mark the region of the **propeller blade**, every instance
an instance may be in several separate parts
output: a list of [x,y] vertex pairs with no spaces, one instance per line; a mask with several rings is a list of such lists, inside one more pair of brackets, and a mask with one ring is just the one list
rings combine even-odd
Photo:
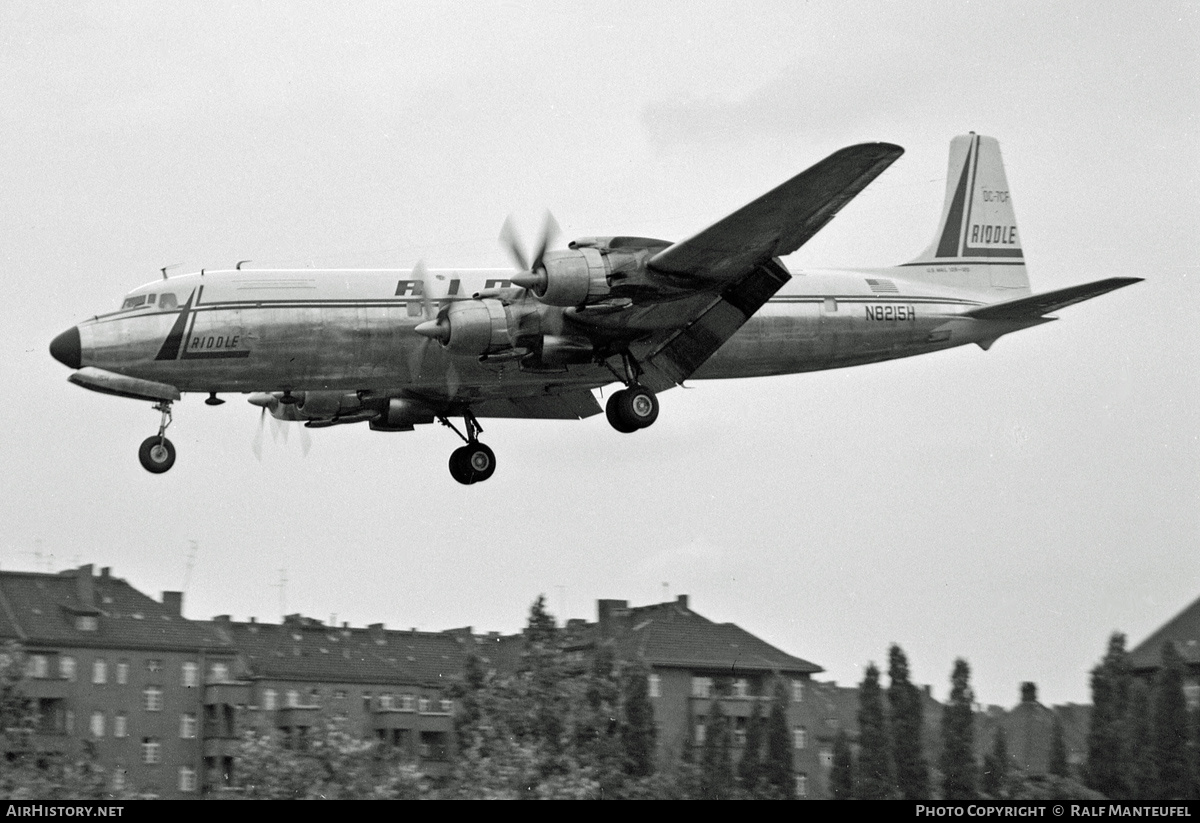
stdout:
[[528,272],[529,268],[520,240],[510,217],[504,221],[499,237],[499,241],[509,252],[519,270]]
[[543,259],[546,251],[560,233],[560,229],[552,214],[547,210],[543,226],[543,231],[540,244],[529,270],[534,273],[536,273],[543,268]]
[[278,443],[280,432],[280,427],[284,424],[273,416],[269,417],[270,423],[270,430],[273,443]]
[[300,431],[300,439],[301,443],[302,457],[307,457],[312,443],[310,434],[307,426],[301,426]]
[[265,418],[267,409],[264,405],[260,413],[259,420],[256,432],[252,442],[252,449],[258,461],[261,462],[262,458],[262,450],[264,435]]

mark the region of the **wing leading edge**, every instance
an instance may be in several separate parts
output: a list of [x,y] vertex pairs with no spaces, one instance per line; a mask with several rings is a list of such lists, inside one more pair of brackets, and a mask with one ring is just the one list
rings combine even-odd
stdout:
[[648,267],[660,273],[689,276],[706,281],[733,281],[767,260],[794,252],[820,230],[842,208],[903,153],[902,147],[886,143],[869,143],[847,147],[835,153],[704,230],[659,252],[648,261]]

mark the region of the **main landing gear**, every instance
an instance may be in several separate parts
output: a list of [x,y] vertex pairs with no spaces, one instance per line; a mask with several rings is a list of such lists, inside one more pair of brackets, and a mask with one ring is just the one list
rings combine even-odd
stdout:
[[454,451],[449,458],[449,469],[452,476],[459,483],[469,485],[487,480],[495,472],[496,462],[494,453],[489,447],[478,440],[478,434],[483,431],[474,415],[467,409],[463,414],[467,434],[463,435],[443,414],[438,416],[439,422],[450,428],[464,440],[465,444]]
[[653,424],[658,417],[659,404],[655,394],[651,390],[637,383],[642,371],[636,361],[629,353],[625,351],[622,355],[625,368],[625,374],[623,381],[627,387],[611,395],[606,406],[606,416],[613,428],[622,433],[631,433]]
[[165,436],[165,431],[172,421],[170,401],[163,401],[153,406],[154,409],[161,412],[161,420],[158,435],[147,438],[141,445],[139,449],[139,459],[143,468],[152,473],[159,474],[166,472],[174,465],[176,454],[174,446]]

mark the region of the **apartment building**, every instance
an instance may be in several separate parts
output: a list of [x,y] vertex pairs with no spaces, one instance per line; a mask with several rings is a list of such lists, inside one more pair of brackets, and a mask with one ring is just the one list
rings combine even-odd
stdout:
[[200,791],[202,778],[202,720],[206,687],[228,681],[235,662],[234,649],[206,626],[182,618],[182,593],[164,591],[161,602],[150,598],[103,568],[97,576],[90,564],[58,574],[0,571],[0,640],[20,642],[27,656],[25,692],[36,704],[39,720],[33,744],[40,752],[75,757],[90,755],[103,767],[114,792],[131,786],[148,795],[169,798],[195,797]]

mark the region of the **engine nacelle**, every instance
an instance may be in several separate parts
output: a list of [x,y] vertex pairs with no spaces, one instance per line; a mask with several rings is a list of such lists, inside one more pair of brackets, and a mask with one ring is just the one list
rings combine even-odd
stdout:
[[563,251],[547,251],[543,258],[544,273],[536,273],[538,281],[530,287],[535,297],[547,304],[566,307],[577,306],[605,298],[611,291],[609,281],[610,269],[604,256],[596,248],[577,248]]
[[421,405],[405,398],[390,398],[383,412],[377,417],[371,420],[369,425],[370,429],[380,431],[411,431],[416,424],[432,423],[435,416],[433,412]]
[[449,306],[444,321],[439,321],[439,326],[445,323],[446,335],[442,340],[443,346],[453,354],[480,356],[514,348],[515,342],[510,327],[515,327],[504,304],[498,299],[486,298],[455,302]]
[[355,411],[362,405],[356,393],[339,391],[308,391],[296,395],[298,401],[293,405],[300,419],[309,420],[328,420],[343,414]]

